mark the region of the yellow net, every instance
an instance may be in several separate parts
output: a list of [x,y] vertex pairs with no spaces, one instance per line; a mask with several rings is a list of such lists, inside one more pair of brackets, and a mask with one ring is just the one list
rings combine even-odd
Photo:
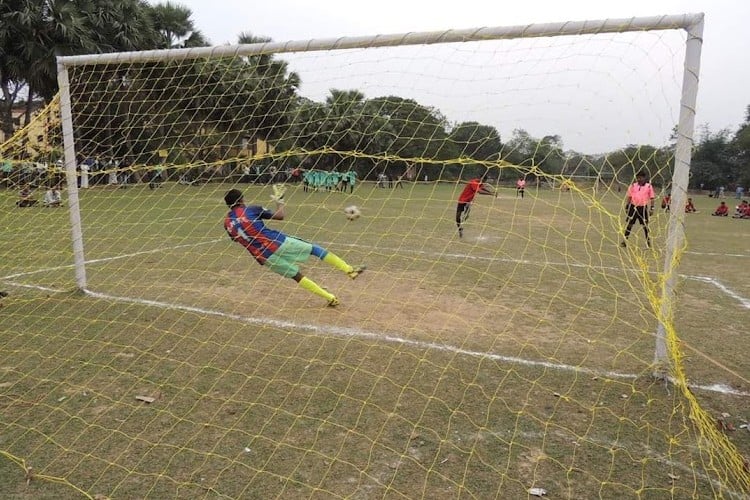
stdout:
[[[668,213],[658,203],[668,189],[674,160],[669,135],[676,121],[684,34],[645,33],[322,52],[75,66],[69,72],[86,283],[77,291],[69,211],[71,186],[62,175],[62,145],[58,99],[0,148],[0,162],[9,164],[1,191],[0,298],[0,463],[0,497],[221,498],[517,498],[546,495],[552,498],[739,498],[750,494],[747,366],[742,325],[750,305],[743,273],[748,256],[731,223],[707,217],[710,200],[694,197],[704,209],[686,224],[688,246],[665,260]],[[315,245],[299,271],[318,288],[291,279],[295,266],[269,258],[263,266],[225,234],[226,193],[239,189],[246,205],[277,209],[275,185],[284,186],[285,219],[264,221],[267,226]],[[648,244],[641,224],[635,224],[623,248],[626,192],[638,170],[646,171],[657,195]],[[666,379],[654,377],[655,334],[660,323],[665,329],[670,361]],[[486,191],[462,207],[459,200],[471,180],[483,178]],[[673,274],[679,283],[674,304],[662,308],[664,283]],[[62,186],[62,208],[45,206],[43,195],[54,186]],[[31,188],[34,206],[15,206],[24,185]]]

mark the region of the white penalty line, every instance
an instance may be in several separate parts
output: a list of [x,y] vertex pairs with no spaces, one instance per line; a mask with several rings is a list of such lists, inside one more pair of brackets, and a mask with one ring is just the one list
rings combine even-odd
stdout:
[[728,295],[742,304],[745,309],[750,309],[750,299],[745,298],[733,291],[717,280],[711,277],[701,276],[695,276],[679,275],[682,277],[693,280],[711,284],[716,287],[724,293]]
[[[639,273],[639,270],[618,268],[613,266],[596,266],[588,264],[561,262],[543,262],[521,259],[479,256],[465,254],[451,253],[439,253],[423,251],[412,249],[408,251],[413,254],[419,254],[431,257],[446,257],[456,259],[463,259],[509,263],[540,266],[570,267],[574,268],[589,269],[601,271],[611,271],[633,273]],[[711,277],[697,276],[678,274],[680,278],[711,284],[740,303],[745,309],[750,309],[750,299],[743,297],[716,279]],[[346,246],[354,248],[371,248],[355,244],[340,244],[340,246]],[[387,251],[398,252],[398,249],[381,249],[378,250]]]
[[[634,273],[639,271],[631,269],[624,269],[612,266],[595,266],[587,264],[564,262],[543,262],[521,259],[479,256],[456,253],[438,253],[412,249],[409,253],[424,255],[435,258],[465,259],[528,265],[564,267],[571,267],[575,268]],[[217,243],[224,240],[224,237],[203,242],[186,244],[119,255],[118,256],[87,260],[84,264],[93,264],[107,262],[150,254]],[[710,284],[740,303],[744,309],[750,309],[750,299],[744,297],[735,292],[715,278],[702,276],[694,276],[682,274],[677,274],[681,278]],[[0,278],[0,280],[9,280],[25,276],[51,271],[74,268],[74,264],[65,265],[12,274]],[[372,247],[355,244],[337,244],[352,248],[365,248],[372,251]],[[390,248],[379,248],[378,250],[399,253],[400,249]]]
[[[297,323],[291,321],[257,317],[250,317],[202,308],[138,298],[116,296],[88,290],[83,291],[88,295],[95,298],[144,305],[171,310],[176,310],[229,319],[253,325],[268,326],[276,328],[306,331],[321,335],[329,335],[339,337],[357,338],[404,345],[420,349],[440,351],[524,366],[546,368],[554,370],[578,373],[599,377],[629,380],[637,379],[638,375],[612,371],[601,371],[583,367],[565,364],[531,360],[522,358],[464,349],[453,346],[403,338],[392,334],[371,332],[355,328]],[[688,384],[688,388],[730,395],[748,397],[750,393],[739,391],[722,384],[703,385],[699,384]]]
[[[140,256],[150,254],[157,253],[184,248],[191,248],[208,244],[213,244],[223,240],[221,239],[216,239],[208,241],[186,244],[163,248],[147,250],[114,256],[88,260],[84,261],[84,265],[102,263]],[[15,278],[47,272],[75,268],[75,264],[66,264],[64,265],[17,273],[2,277],[0,280],[10,280]]]

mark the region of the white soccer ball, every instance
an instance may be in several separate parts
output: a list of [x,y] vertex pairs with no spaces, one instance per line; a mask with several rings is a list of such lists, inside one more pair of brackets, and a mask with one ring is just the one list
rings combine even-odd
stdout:
[[361,216],[361,212],[359,208],[357,206],[351,205],[352,206],[348,206],[344,209],[344,213],[348,220],[355,220]]

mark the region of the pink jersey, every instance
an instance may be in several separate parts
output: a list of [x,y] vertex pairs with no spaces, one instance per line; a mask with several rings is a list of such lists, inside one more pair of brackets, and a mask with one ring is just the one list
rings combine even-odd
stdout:
[[630,203],[635,206],[645,206],[649,204],[651,200],[655,198],[654,190],[651,184],[647,182],[643,185],[641,185],[636,182],[631,184],[627,193],[630,199]]

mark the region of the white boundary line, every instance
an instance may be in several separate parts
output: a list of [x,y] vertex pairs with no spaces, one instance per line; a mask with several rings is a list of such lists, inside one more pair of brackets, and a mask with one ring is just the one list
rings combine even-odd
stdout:
[[[478,256],[455,253],[439,253],[415,250],[409,250],[414,254],[424,255],[435,258],[444,257],[455,259],[466,259],[543,266],[569,267],[607,271],[618,271],[630,273],[637,272],[632,269],[624,269],[612,266],[594,266],[586,264],[559,262],[540,262],[523,259]],[[88,260],[85,264],[93,264],[101,262],[106,262],[148,254],[157,253],[184,248],[188,248],[215,243],[225,240],[222,238],[202,242],[179,245],[171,247],[149,250],[111,257]],[[742,296],[735,292],[715,278],[709,277],[678,274],[680,278],[711,284],[727,295],[738,302],[744,309],[750,309],[750,299]],[[0,278],[4,281],[34,274],[57,270],[73,268],[73,264],[54,267],[8,275]],[[337,246],[355,248],[373,248],[355,244],[344,244],[338,243]],[[379,250],[397,252],[396,248],[379,248]]]
[[741,303],[744,308],[750,309],[750,299],[745,298],[736,293],[717,280],[711,277],[697,276],[679,275],[682,277],[693,280],[711,284],[716,287],[724,293]]
[[[531,360],[457,348],[452,346],[411,340],[385,333],[368,332],[363,330],[340,327],[303,324],[266,318],[251,318],[190,306],[140,299],[107,295],[89,290],[84,290],[87,294],[94,297],[153,306],[165,309],[174,309],[237,320],[246,323],[308,331],[344,337],[356,337],[402,344],[424,349],[433,349],[514,364],[541,367],[564,371],[569,371],[604,377],[627,379],[635,379],[638,375],[615,372],[601,371],[570,365]],[[411,251],[413,253],[437,257],[443,257],[494,261],[523,264],[561,266],[606,270],[623,271],[621,268],[570,263],[546,262],[542,263],[528,260],[477,256],[463,254],[447,253],[438,254],[424,251]],[[216,243],[224,240],[222,238],[208,241],[138,252],[112,257],[88,260],[86,264],[112,261],[147,254]],[[743,307],[750,309],[750,300],[737,294],[714,278],[701,276],[679,275],[680,277],[711,284],[741,303]],[[748,397],[750,393],[739,391],[722,384],[701,385],[690,383],[689,388],[711,392]],[[71,264],[9,275],[0,278],[5,281],[19,277],[75,267]],[[13,286],[35,289],[50,292],[64,293],[64,291],[51,289],[46,287],[9,282]],[[359,244],[338,244],[354,248],[364,248]],[[628,268],[625,272],[635,272]]]
[[[409,339],[385,332],[371,332],[355,328],[320,325],[259,317],[250,317],[191,306],[180,305],[151,300],[117,296],[85,290],[86,294],[95,298],[145,305],[165,309],[179,310],[238,321],[248,324],[285,329],[307,331],[317,335],[330,335],[338,337],[350,337],[404,345],[418,349],[433,350],[524,366],[548,368],[554,370],[578,373],[601,377],[630,380],[636,379],[639,375],[612,371],[601,371],[583,367],[551,362],[530,360],[522,358],[464,349],[453,346]],[[750,397],[750,393],[736,390],[722,384],[700,385],[689,384],[688,388],[737,396]]]

